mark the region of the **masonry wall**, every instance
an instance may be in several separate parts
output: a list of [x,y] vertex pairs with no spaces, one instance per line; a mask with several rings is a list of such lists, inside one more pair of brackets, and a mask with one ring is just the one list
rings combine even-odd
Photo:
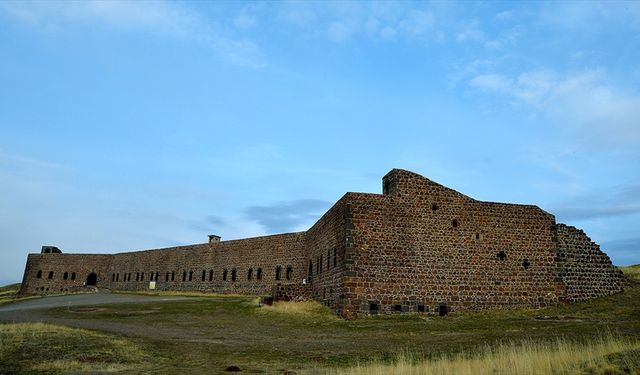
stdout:
[[98,286],[107,282],[109,265],[113,256],[100,254],[72,254],[50,253],[48,254],[29,254],[26,265],[20,292],[21,295],[34,295],[55,294],[80,291],[84,289],[84,285],[90,273],[96,273]]
[[349,193],[343,197],[306,232],[306,281],[311,284],[311,294],[314,299],[324,304],[339,313],[345,300],[343,284],[344,270],[345,236],[345,203],[348,198]]
[[306,232],[292,233],[109,255],[83,254],[29,254],[20,294],[48,294],[80,291],[90,275],[95,274],[98,287],[122,290],[148,290],[153,280],[156,290],[180,290],[279,296],[286,299],[314,298],[345,317],[356,317],[366,313],[431,312],[496,308],[541,307],[564,301],[574,302],[618,292],[626,285],[621,273],[614,268],[609,258],[581,230],[561,224],[556,225],[554,217],[536,206],[481,202],[408,171],[394,169],[383,178],[383,194],[347,193]]
[[353,225],[353,264],[345,281],[349,300],[347,308],[350,314],[385,312],[438,311],[443,304],[449,311],[493,308],[538,307],[556,303],[565,290],[562,283],[554,280],[554,261],[555,251],[551,230],[555,222],[554,217],[534,206],[503,204],[477,201],[411,172],[395,170],[384,178],[383,190],[388,194],[354,194],[350,206]]
[[621,271],[614,267],[610,259],[582,230],[559,223],[555,228],[555,233],[557,240],[556,276],[566,285],[566,293],[564,300],[568,302],[575,302],[603,296],[622,291],[626,283]]
[[[30,254],[27,261],[22,294],[45,294],[74,291],[74,287],[81,286],[88,274],[95,270],[98,276],[97,287],[133,291],[140,290],[149,290],[151,281],[155,281],[155,290],[200,291],[223,293],[262,294],[271,294],[275,283],[293,283],[302,284],[302,280],[306,275],[305,263],[307,258],[304,252],[304,232],[228,241],[114,254],[109,255],[57,254]],[[69,279],[63,280],[63,272],[68,272]],[[76,272],[76,280],[71,280],[71,272]],[[41,278],[37,278],[38,269],[43,271]],[[53,277],[48,279],[49,271],[53,271]],[[280,268],[279,280],[277,280],[277,268]]]

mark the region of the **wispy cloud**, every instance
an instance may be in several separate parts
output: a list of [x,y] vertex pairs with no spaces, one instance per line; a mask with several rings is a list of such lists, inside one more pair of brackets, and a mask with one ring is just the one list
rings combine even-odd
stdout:
[[616,259],[616,265],[629,265],[638,263],[638,258],[640,255],[640,238],[636,237],[637,238],[631,238],[608,241],[601,244],[602,249]]
[[605,141],[616,144],[625,143],[637,143],[640,139],[640,95],[636,92],[619,87],[609,83],[604,70],[586,70],[579,73],[561,75],[549,70],[526,71],[516,76],[494,73],[479,74],[469,80],[469,85],[474,89],[502,95],[508,98],[513,104],[523,106],[531,110],[538,111],[562,124],[573,125],[579,132],[588,132],[600,142]]
[[245,209],[245,214],[248,219],[255,221],[262,225],[268,232],[273,233],[287,232],[301,229],[302,226],[311,224],[317,219],[330,207],[331,203],[326,201],[314,199],[304,199],[277,203],[269,206],[252,206]]
[[560,28],[577,30],[587,32],[594,32],[614,24],[618,27],[629,28],[637,30],[640,29],[640,3],[633,1],[569,1],[565,2],[543,3],[543,6],[539,14],[539,18],[542,23],[552,25]]
[[[114,30],[137,32],[144,32],[166,37],[185,38],[202,44],[210,48],[234,64],[255,68],[262,67],[265,63],[261,52],[257,45],[250,40],[234,37],[220,26],[208,21],[183,3],[164,1],[100,1],[96,0],[76,1],[55,1],[10,1],[0,2],[0,12],[22,23],[47,32],[56,32],[71,26],[98,27]],[[238,25],[246,28],[251,26],[251,19],[246,16],[236,19]]]
[[74,169],[69,166],[62,164],[45,160],[38,159],[15,154],[11,154],[5,153],[0,152],[0,165],[4,163],[12,165],[27,166],[33,167],[41,169],[45,169],[61,171],[71,171]]
[[628,185],[626,186],[619,186],[585,193],[569,202],[557,205],[552,211],[557,214],[559,220],[575,221],[607,218],[620,216],[640,214],[640,185]]
[[306,31],[314,35],[324,35],[330,40],[340,43],[344,43],[359,37],[363,37],[368,39],[389,41],[402,38],[407,39],[411,38],[439,40],[442,36],[442,31],[437,29],[438,23],[436,13],[427,6],[414,6],[415,4],[387,2],[358,3],[354,2],[341,3],[305,2],[290,2],[283,4],[279,10],[277,19],[282,22]]

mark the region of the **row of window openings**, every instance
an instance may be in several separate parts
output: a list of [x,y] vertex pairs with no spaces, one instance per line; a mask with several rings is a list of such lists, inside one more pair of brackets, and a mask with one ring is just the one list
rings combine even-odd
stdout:
[[[76,272],[71,272],[71,274],[68,273],[70,272],[64,272],[63,277],[64,280],[68,280],[70,277],[71,281],[76,279]],[[36,277],[39,279],[41,279],[43,275],[43,271],[42,270],[38,270]],[[54,271],[49,271],[47,278],[49,279],[53,279],[54,277]]]
[[[255,273],[252,267],[247,272],[247,280],[251,280],[255,278],[257,280],[262,280],[262,268],[258,268]],[[208,274],[208,281],[213,281],[214,272],[211,270],[207,271],[203,269],[201,276],[201,281],[206,282]],[[182,282],[193,281],[193,271],[183,271]],[[275,272],[275,280],[282,280],[282,267],[277,265]],[[167,272],[165,275],[165,282],[175,281],[175,272]],[[285,277],[287,280],[291,280],[293,272],[293,268],[288,266],[285,273]],[[135,281],[144,281],[144,272],[137,272],[136,274]],[[125,273],[124,272],[122,282],[131,281],[132,273]],[[237,269],[231,269],[231,281],[237,281]],[[151,272],[150,281],[158,281],[159,272]],[[120,274],[115,272],[112,276],[112,282],[120,282]],[[229,277],[229,273],[227,269],[224,269],[222,275],[222,280],[227,281]]]
[[[497,258],[502,261],[505,261],[507,257],[507,255],[505,251],[501,251],[496,254]],[[522,262],[522,265],[524,269],[528,269],[531,265],[531,264],[528,259],[524,258]]]
[[[450,308],[445,304],[439,304],[434,310],[434,312],[438,312],[439,316],[445,316],[450,312]],[[407,305],[394,304],[392,311],[397,312],[404,313],[410,311],[410,307]],[[381,307],[378,303],[371,303],[369,306],[369,314],[377,314]],[[429,306],[425,305],[416,305],[416,311],[420,313],[426,313],[430,312]]]
[[[326,266],[328,271],[330,269],[332,263],[334,268],[337,266],[337,249],[334,247],[332,255],[331,250],[327,250]],[[316,257],[316,274],[323,272],[323,266],[324,262],[323,259],[323,254]],[[313,276],[314,271],[313,260],[309,260],[308,272],[308,276]]]

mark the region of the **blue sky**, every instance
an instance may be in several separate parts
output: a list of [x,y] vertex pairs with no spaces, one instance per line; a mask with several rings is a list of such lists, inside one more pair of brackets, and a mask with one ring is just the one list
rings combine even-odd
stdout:
[[20,281],[27,253],[38,252],[42,244],[58,245],[65,252],[111,252],[203,242],[211,232],[228,239],[306,229],[346,191],[381,192],[381,177],[393,167],[409,169],[480,200],[535,204],[556,215],[558,221],[583,228],[620,265],[640,262],[640,7],[638,2],[268,2],[188,2],[2,1],[0,11],[0,283]]

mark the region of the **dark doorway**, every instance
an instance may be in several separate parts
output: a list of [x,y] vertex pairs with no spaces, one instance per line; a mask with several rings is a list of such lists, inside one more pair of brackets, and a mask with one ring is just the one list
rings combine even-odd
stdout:
[[446,316],[448,314],[449,310],[446,304],[440,304],[439,307],[439,316]]
[[96,286],[97,282],[97,277],[96,273],[93,273],[93,272],[88,275],[86,283],[87,286]]

